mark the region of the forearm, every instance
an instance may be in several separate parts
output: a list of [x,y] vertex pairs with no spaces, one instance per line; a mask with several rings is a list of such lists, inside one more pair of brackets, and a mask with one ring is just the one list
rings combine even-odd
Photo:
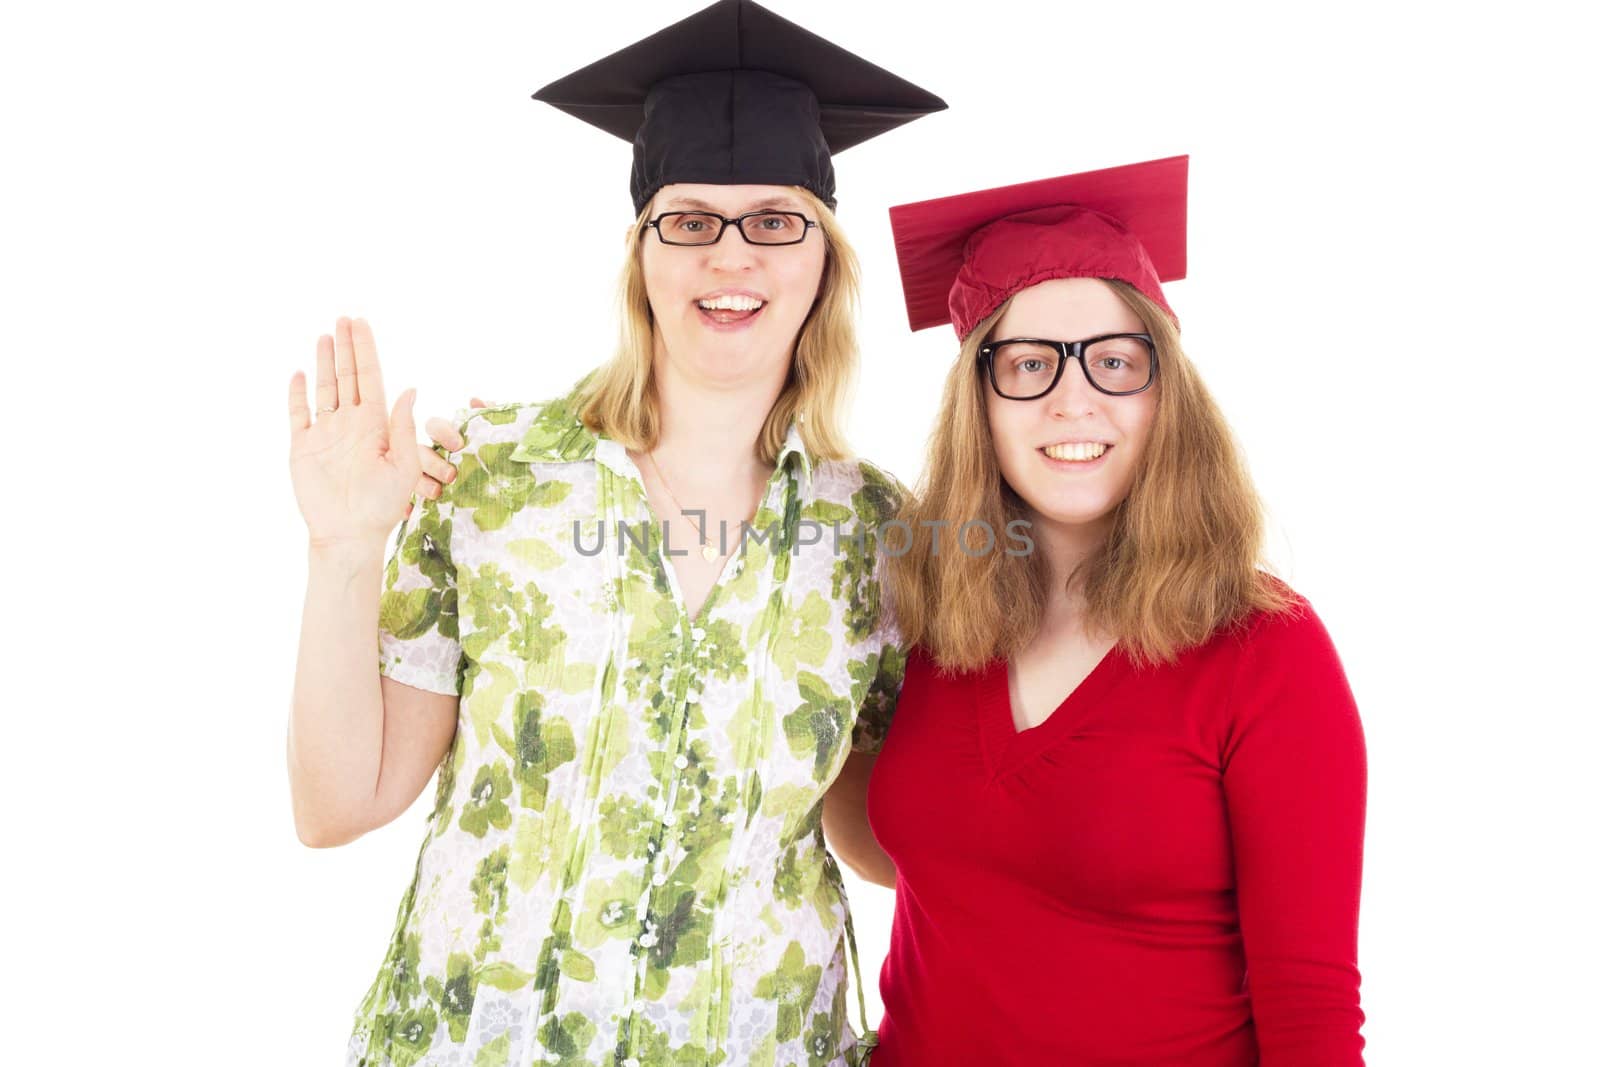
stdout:
[[876,841],[867,816],[867,789],[875,757],[852,751],[840,774],[824,796],[823,817],[824,833],[832,853],[862,879],[892,889],[896,884],[896,869],[892,860]]
[[300,838],[309,845],[339,845],[363,833],[379,777],[383,740],[383,706],[378,669],[377,632],[384,545],[381,541],[311,547],[288,735],[288,764],[295,824]]

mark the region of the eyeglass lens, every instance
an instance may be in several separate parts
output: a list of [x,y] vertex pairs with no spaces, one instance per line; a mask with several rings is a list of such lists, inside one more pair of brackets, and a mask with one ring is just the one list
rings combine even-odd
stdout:
[[[1062,357],[1056,348],[1042,343],[1022,341],[996,345],[991,357],[994,370],[994,381],[1000,392],[1012,398],[1030,398],[1043,395],[1056,379],[1057,365]],[[1092,343],[1083,352],[1083,367],[1094,384],[1107,392],[1122,393],[1139,390],[1149,383],[1153,365],[1150,350],[1142,340],[1135,338],[1109,338]]]
[[[782,244],[795,243],[803,239],[806,229],[805,219],[800,214],[774,211],[754,213],[743,217],[739,224],[747,240],[759,244]],[[670,243],[696,245],[715,243],[722,230],[722,219],[716,215],[700,213],[673,213],[662,217],[657,225],[662,238]]]

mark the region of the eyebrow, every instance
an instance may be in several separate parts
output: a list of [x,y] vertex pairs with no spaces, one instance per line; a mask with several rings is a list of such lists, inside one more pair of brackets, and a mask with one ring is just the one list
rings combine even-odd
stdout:
[[[801,206],[790,196],[776,196],[764,199],[747,206],[740,214],[761,210],[780,209],[799,211]],[[721,214],[720,208],[705,201],[694,198],[675,197],[667,201],[666,207],[683,207],[717,214]]]

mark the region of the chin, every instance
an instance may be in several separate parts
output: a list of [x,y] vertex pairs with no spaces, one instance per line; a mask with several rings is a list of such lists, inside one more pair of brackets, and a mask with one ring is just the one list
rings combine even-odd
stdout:
[[1116,509],[1116,502],[1105,498],[1065,500],[1059,498],[1040,502],[1043,506],[1029,501],[1039,520],[1063,527],[1088,527],[1106,522]]

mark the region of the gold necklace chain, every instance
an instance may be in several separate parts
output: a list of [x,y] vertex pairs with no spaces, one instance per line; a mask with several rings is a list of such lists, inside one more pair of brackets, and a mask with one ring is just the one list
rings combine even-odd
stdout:
[[706,536],[703,524],[697,524],[678,501],[661,469],[653,457],[653,453],[647,452],[645,456],[661,483],[669,499],[682,517],[689,521],[696,530],[701,542],[701,556],[708,562],[713,562],[727,552],[717,552]]

